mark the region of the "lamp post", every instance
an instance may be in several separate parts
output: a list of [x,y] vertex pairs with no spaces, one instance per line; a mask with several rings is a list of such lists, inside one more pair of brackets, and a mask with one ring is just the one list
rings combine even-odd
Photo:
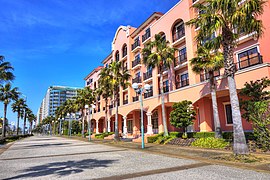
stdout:
[[67,113],[67,115],[69,118],[69,124],[68,135],[71,136],[71,114],[69,113]]
[[139,87],[138,83],[134,83],[133,82],[132,87],[139,95],[140,104],[141,110],[141,126],[142,142],[142,148],[143,150],[145,146],[144,141],[144,128],[143,121],[144,123],[143,108],[143,102],[142,95],[144,92],[144,91],[148,92],[151,88],[152,87],[148,84],[145,84],[143,88],[142,86]]
[[[89,114],[87,115],[88,121],[88,127],[89,139],[87,140],[91,141],[91,120],[93,117],[93,110],[96,106],[93,104],[91,104],[91,108],[89,110],[89,105],[85,105],[86,112]],[[90,115],[91,112],[91,117],[89,117]]]

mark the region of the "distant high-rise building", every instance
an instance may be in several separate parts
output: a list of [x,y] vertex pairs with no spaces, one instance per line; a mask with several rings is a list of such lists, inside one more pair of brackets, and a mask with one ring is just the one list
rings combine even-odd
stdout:
[[58,107],[67,100],[70,99],[75,98],[77,95],[77,90],[81,88],[72,87],[60,86],[50,86],[47,91],[45,96],[43,99],[40,107],[37,114],[39,124],[43,119],[49,116],[55,116],[55,112]]

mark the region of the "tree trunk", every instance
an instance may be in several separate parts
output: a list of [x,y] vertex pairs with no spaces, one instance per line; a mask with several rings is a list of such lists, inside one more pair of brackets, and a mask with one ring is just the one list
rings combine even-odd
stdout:
[[107,107],[108,103],[108,99],[106,97],[105,102],[105,131],[107,134],[108,130],[108,114],[107,116],[108,111]]
[[213,113],[215,130],[215,136],[216,138],[220,138],[222,137],[222,133],[221,131],[219,115],[217,102],[216,91],[216,86],[214,77],[214,73],[213,71],[209,71],[209,78],[211,94],[212,102]]
[[84,113],[84,109],[81,110],[82,118],[82,138],[84,138],[84,132],[85,122],[84,124],[85,118]]
[[23,135],[25,135],[25,131],[26,121],[26,110],[24,110],[24,117],[23,130]]
[[[233,125],[234,143],[233,148],[234,154],[248,154],[249,152],[246,142],[246,141],[243,129],[241,116],[238,97],[236,87],[235,78],[234,80],[235,69],[233,55],[233,48],[234,48],[232,40],[222,41],[223,50],[224,54],[224,62],[225,74],[227,77],[229,90],[231,107],[232,113]],[[223,37],[225,37],[230,40],[230,34],[226,32],[225,28],[222,33],[223,33]]]
[[120,141],[119,135],[118,122],[118,91],[116,95],[115,93],[115,105],[116,109],[115,118],[115,135],[114,139],[117,141]]
[[31,135],[32,133],[32,126],[33,122],[30,122],[30,124],[29,131]]
[[[18,137],[19,131],[19,125],[20,113],[18,113],[17,122],[17,132],[16,133]],[[20,111],[20,110],[19,109],[19,111]]]
[[4,116],[2,126],[2,137],[3,139],[6,135],[6,123],[5,125],[6,121],[7,108],[7,104],[4,104]]
[[164,97],[163,82],[163,76],[161,66],[160,67],[160,86],[161,96],[162,112],[162,120],[164,128],[164,136],[168,136],[168,133],[167,124],[165,110]]

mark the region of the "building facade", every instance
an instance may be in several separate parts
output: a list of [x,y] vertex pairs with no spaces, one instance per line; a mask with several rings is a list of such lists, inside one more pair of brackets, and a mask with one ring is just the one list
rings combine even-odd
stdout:
[[[197,12],[190,8],[192,4],[200,2],[202,0],[181,0],[165,14],[159,13],[154,13],[144,22],[137,28],[129,26],[120,26],[117,30],[113,39],[111,53],[102,61],[104,69],[113,61],[121,61],[123,65],[123,69],[129,69],[131,76],[130,83],[138,83],[143,86],[148,83],[151,87],[151,91],[144,94],[143,100],[144,106],[144,125],[146,134],[154,134],[163,132],[163,128],[161,108],[161,99],[159,91],[159,74],[157,68],[151,69],[144,66],[141,60],[142,56],[141,51],[147,43],[154,39],[154,34],[160,34],[170,42],[170,46],[176,49],[174,63],[170,68],[164,69],[163,75],[163,83],[165,95],[165,107],[167,123],[169,131],[181,131],[181,129],[174,128],[169,122],[172,105],[176,102],[187,100],[192,101],[197,113],[196,118],[192,127],[190,127],[190,131],[197,131],[206,132],[214,130],[214,124],[210,91],[207,72],[198,75],[193,72],[188,61],[195,56],[197,46],[194,39],[197,29],[185,25],[185,23],[196,16]],[[269,64],[270,60],[269,44],[270,40],[270,5],[268,0],[264,9],[264,13],[261,17],[265,28],[263,37],[259,39],[255,39],[252,34],[246,35],[242,35],[239,39],[239,44],[235,50],[234,57],[237,70],[235,77],[238,92],[244,86],[245,82],[254,81],[270,75],[270,68]],[[119,127],[120,133],[130,136],[137,137],[140,133],[140,107],[138,95],[131,87],[124,88],[120,87],[119,118]],[[216,73],[217,89],[217,99],[222,131],[233,131],[230,101],[227,80],[224,76],[224,70],[222,69]],[[94,112],[92,122],[95,126],[97,132],[102,132],[104,128],[105,104],[101,97],[97,101],[99,111]],[[110,131],[114,131],[115,109],[112,102],[109,104],[108,125]],[[252,124],[243,119],[241,120],[245,131],[252,131]],[[85,78],[86,83],[91,79],[94,83],[99,79],[95,74],[91,74]],[[99,87],[97,85],[93,88]]]
[[[70,99],[74,99],[77,95],[77,90],[81,88],[70,87],[62,86],[50,86],[47,91],[45,96],[42,101],[41,105],[38,111],[37,117],[39,117],[39,118],[38,122],[42,122],[43,119],[49,116],[55,116],[55,112],[58,107],[67,100]],[[68,117],[66,117],[66,121]]]

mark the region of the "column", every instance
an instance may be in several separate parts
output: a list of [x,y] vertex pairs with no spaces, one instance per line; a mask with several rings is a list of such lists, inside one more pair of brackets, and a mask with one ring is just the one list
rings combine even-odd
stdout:
[[112,123],[110,123],[111,121],[109,117],[107,121],[108,123],[107,128],[108,126],[108,132],[111,132],[111,128],[110,124]]
[[127,117],[125,116],[123,116],[124,124],[124,125],[123,129],[124,127],[123,131],[124,135],[127,135],[128,131],[127,133]]
[[98,124],[99,126],[99,121],[97,119],[96,124],[96,134],[99,134],[99,127]]
[[151,120],[152,113],[150,112],[151,113],[146,113],[147,117],[147,123],[148,121],[147,128],[147,134],[153,134],[152,122],[152,118]]

